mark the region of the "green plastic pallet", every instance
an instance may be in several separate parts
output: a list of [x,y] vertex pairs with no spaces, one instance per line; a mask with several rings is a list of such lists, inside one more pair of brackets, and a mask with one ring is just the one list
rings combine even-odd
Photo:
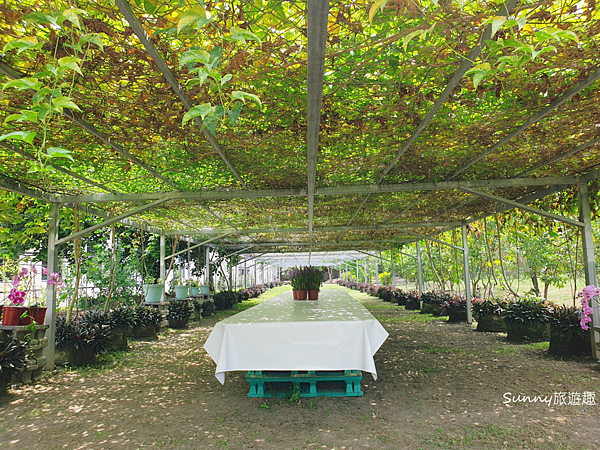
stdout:
[[299,390],[300,397],[350,397],[363,396],[360,384],[363,372],[355,370],[345,370],[343,371],[247,371],[246,378],[251,387],[247,397],[285,397],[294,391],[295,385]]

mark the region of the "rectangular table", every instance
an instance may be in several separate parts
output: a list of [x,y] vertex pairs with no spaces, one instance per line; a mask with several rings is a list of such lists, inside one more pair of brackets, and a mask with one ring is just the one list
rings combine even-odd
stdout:
[[217,323],[203,347],[217,364],[216,377],[224,385],[225,373],[231,371],[307,371],[359,370],[371,373],[375,380],[377,375],[373,357],[388,336],[386,331],[361,303],[353,299],[344,290],[321,290],[318,301],[293,301],[291,291],[268,300],[256,306]]

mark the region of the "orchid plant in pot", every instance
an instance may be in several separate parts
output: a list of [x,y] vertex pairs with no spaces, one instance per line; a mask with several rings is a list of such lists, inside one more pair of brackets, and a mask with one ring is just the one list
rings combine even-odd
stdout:
[[[47,308],[44,305],[43,299],[38,297],[35,287],[35,279],[39,272],[34,264],[31,269],[21,268],[15,276],[12,283],[12,287],[8,296],[10,303],[4,307],[3,321],[3,325],[15,326],[20,325],[43,324]],[[55,285],[58,289],[62,288],[63,283],[57,273],[50,273],[47,268],[42,268],[42,274],[47,276],[47,285]],[[26,297],[29,297],[30,302],[30,306],[25,306]]]

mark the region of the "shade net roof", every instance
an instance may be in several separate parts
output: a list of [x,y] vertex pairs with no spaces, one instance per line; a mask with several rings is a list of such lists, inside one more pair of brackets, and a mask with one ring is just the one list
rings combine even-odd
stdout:
[[590,183],[598,178],[600,113],[598,79],[600,15],[593,2],[494,2],[418,0],[368,3],[314,0],[306,2],[272,1],[209,2],[204,5],[172,2],[79,1],[77,9],[65,9],[63,2],[7,1],[0,8],[0,72],[4,86],[0,96],[0,187],[106,216],[138,212],[130,218],[161,233],[191,236],[199,242],[225,235],[211,243],[239,250],[251,244],[273,251],[375,250],[441,232],[488,213],[514,207],[503,200],[529,203],[559,191],[565,204],[574,204],[577,183]]
[[352,262],[364,259],[375,254],[370,254],[366,252],[352,251],[333,251],[329,252],[302,252],[280,253],[272,253],[254,257],[251,255],[245,255],[260,263],[267,263],[277,267],[284,267],[317,266],[338,266],[346,262]]

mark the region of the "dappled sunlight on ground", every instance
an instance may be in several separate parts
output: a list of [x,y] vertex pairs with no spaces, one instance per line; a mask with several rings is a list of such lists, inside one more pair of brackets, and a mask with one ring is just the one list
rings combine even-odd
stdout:
[[571,361],[548,357],[544,344],[519,345],[506,343],[503,333],[475,334],[467,324],[453,324],[382,302],[352,291],[386,328],[390,335],[375,357],[379,377],[376,382],[366,373],[363,382],[364,398],[304,399],[292,404],[286,399],[247,399],[248,386],[243,372],[228,373],[223,387],[214,376],[215,365],[202,347],[216,321],[230,315],[221,313],[218,318],[204,319],[185,330],[170,330],[160,335],[157,341],[131,341],[131,351],[104,358],[104,366],[73,370],[61,369],[51,374],[39,384],[12,391],[0,401],[0,448],[88,449],[173,448],[179,449],[232,448],[288,449],[321,448],[351,449],[364,448],[390,449],[407,448],[575,448],[594,448],[599,440],[599,406],[559,406],[529,403],[503,404],[503,394],[507,392],[546,396],[556,392],[594,391],[600,378],[596,363],[582,359]]

